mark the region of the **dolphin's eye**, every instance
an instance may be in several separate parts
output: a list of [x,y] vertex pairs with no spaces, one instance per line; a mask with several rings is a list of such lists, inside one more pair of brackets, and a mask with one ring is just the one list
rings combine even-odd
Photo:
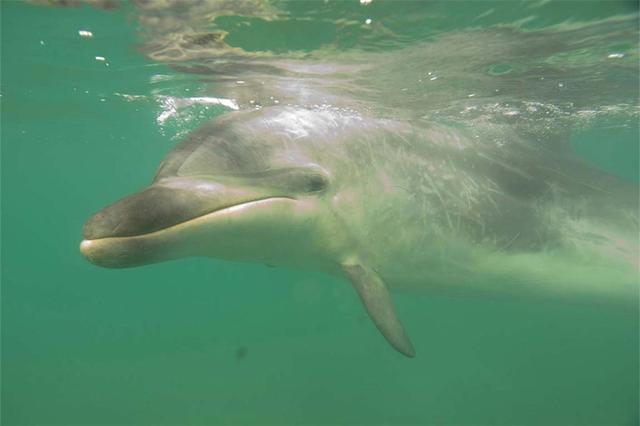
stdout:
[[306,180],[307,180],[306,184],[307,192],[319,192],[324,190],[328,186],[328,182],[326,177],[320,174],[313,173],[315,174],[310,174],[306,176]]
[[316,166],[302,168],[300,167],[283,168],[250,174],[252,177],[259,181],[262,185],[280,189],[292,194],[299,193],[317,193],[325,190],[329,184],[329,178],[325,171]]

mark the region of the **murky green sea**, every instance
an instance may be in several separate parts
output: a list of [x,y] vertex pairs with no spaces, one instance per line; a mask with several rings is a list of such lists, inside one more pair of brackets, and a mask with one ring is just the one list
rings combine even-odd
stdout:
[[[188,132],[225,109],[193,104],[177,112],[167,106],[167,100],[215,94],[200,76],[177,69],[170,61],[154,58],[148,40],[158,37],[131,4],[108,10],[92,7],[49,7],[6,0],[1,2],[2,308],[2,358],[1,419],[3,425],[131,425],[154,424],[197,425],[440,425],[444,424],[523,425],[630,425],[639,423],[638,310],[583,303],[440,296],[422,292],[395,294],[396,304],[419,352],[415,359],[407,359],[390,349],[371,324],[353,291],[344,281],[318,273],[205,259],[189,259],[125,270],[100,269],[84,260],[78,251],[84,221],[103,206],[148,184],[163,156]],[[572,134],[573,148],[599,167],[630,181],[638,181],[637,73],[637,1],[372,2],[369,6],[356,1],[274,3],[287,11],[288,19],[263,18],[272,12],[260,1],[261,13],[242,18],[229,11],[215,21],[228,34],[226,42],[247,51],[308,52],[325,49],[316,61],[337,52],[381,52],[473,29],[511,26],[524,33],[619,18],[632,22],[632,38],[600,43],[590,51],[588,41],[570,54],[557,53],[546,62],[567,60],[567,69],[605,72],[609,64],[630,64],[632,79],[603,88],[611,97],[586,96],[565,113],[588,116]],[[582,93],[588,92],[587,72],[552,77]],[[497,64],[489,70],[495,76],[527,66],[528,56],[518,56],[520,63]],[[581,41],[605,37],[596,30]],[[80,36],[78,30],[92,31],[93,37]],[[559,94],[558,106],[568,100]]]

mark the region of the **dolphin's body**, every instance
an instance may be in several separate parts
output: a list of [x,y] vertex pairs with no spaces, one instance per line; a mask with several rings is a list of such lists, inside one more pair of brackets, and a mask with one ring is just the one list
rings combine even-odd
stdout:
[[395,314],[387,287],[420,288],[452,293],[588,294],[632,301],[638,289],[637,192],[630,186],[592,169],[570,155],[564,141],[553,144],[532,141],[505,133],[494,140],[481,140],[469,130],[376,118],[349,110],[326,107],[275,106],[256,111],[235,112],[224,115],[193,133],[164,160],[151,187],[108,207],[92,217],[85,226],[81,250],[89,260],[104,267],[127,267],[189,256],[203,256],[321,270],[349,278],[376,325],[392,345],[406,356],[414,356],[414,349]]

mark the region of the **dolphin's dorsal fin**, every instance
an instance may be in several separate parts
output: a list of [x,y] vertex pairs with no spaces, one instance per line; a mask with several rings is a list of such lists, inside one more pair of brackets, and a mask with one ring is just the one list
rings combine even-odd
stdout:
[[358,293],[369,316],[386,339],[394,348],[406,356],[411,357],[415,357],[415,350],[401,323],[396,315],[392,299],[387,289],[385,284],[376,272],[359,264],[352,265],[343,265],[343,269]]

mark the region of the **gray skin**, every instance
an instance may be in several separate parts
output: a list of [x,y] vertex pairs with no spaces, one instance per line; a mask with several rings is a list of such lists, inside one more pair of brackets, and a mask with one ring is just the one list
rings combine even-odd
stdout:
[[282,266],[309,268],[343,276],[352,282],[372,320],[392,346],[408,357],[414,356],[415,350],[396,315],[387,287],[428,289],[451,294],[567,295],[633,301],[638,296],[637,191],[631,186],[592,169],[568,153],[566,140],[551,144],[527,140],[521,135],[509,135],[508,143],[494,143],[506,135],[480,142],[473,133],[460,129],[367,117],[353,112],[329,108],[269,107],[258,111],[236,112],[220,117],[195,132],[165,158],[151,186],[104,209],[86,222],[81,250],[90,261],[104,267],[129,267],[190,256],[204,256]]

